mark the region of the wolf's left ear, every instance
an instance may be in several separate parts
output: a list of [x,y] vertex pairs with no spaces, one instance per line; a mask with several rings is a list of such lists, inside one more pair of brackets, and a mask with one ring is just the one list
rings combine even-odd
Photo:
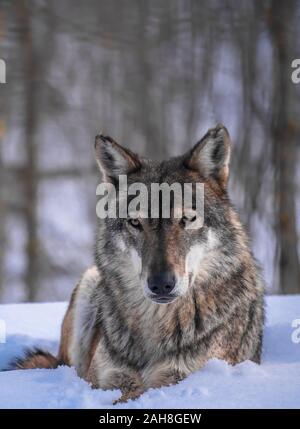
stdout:
[[111,137],[102,135],[97,135],[95,139],[95,152],[96,160],[101,171],[103,175],[104,180],[113,181],[117,180],[119,175],[126,175],[136,171],[141,168],[141,163],[137,155],[115,142]]
[[229,134],[226,128],[222,124],[218,124],[215,128],[210,129],[205,135],[186,155],[184,159],[184,164],[187,168],[198,171],[206,178],[210,177],[216,180],[222,188],[225,188],[227,184],[229,172],[229,166],[231,150],[231,143]]

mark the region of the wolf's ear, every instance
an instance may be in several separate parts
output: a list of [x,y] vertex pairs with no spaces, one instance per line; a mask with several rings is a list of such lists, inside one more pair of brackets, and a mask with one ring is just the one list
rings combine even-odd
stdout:
[[137,155],[129,150],[124,148],[114,141],[111,137],[102,135],[97,135],[95,139],[95,152],[96,160],[101,171],[103,175],[104,180],[113,181],[117,179],[119,175],[126,175],[136,171],[141,168],[141,163]]
[[206,178],[210,177],[216,180],[222,188],[225,188],[227,184],[229,172],[229,166],[231,150],[231,143],[229,134],[226,128],[222,124],[218,124],[215,128],[210,129],[204,136],[186,155],[184,159],[184,164],[187,168],[198,171]]

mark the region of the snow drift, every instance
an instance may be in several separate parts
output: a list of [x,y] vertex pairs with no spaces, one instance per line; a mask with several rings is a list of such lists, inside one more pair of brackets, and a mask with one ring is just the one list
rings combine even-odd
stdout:
[[[267,317],[264,337],[263,358],[260,366],[248,361],[232,367],[219,360],[211,360],[203,369],[192,375],[177,385],[158,389],[150,389],[137,400],[113,406],[112,402],[120,396],[120,390],[111,391],[93,390],[88,383],[77,377],[74,368],[63,367],[53,370],[35,370],[0,372],[0,408],[107,408],[111,407],[126,408],[294,408],[300,408],[300,328],[300,296],[290,296],[278,297],[274,296],[266,298],[267,308]],[[36,346],[44,348],[54,353],[57,353],[61,322],[66,307],[66,303],[52,303],[50,304],[30,304],[0,305],[0,368],[4,368],[13,357],[20,356],[25,347]]]

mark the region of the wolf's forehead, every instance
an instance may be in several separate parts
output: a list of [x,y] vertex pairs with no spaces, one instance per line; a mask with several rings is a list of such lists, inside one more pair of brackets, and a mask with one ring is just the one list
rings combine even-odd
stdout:
[[150,189],[152,183],[156,183],[161,184],[166,183],[170,185],[176,183],[184,184],[185,183],[191,183],[200,182],[204,180],[199,173],[193,171],[189,171],[176,159],[172,160],[171,160],[160,162],[162,163],[150,163],[146,165],[137,173],[132,174],[127,177],[128,184],[132,184],[138,182],[142,183]]

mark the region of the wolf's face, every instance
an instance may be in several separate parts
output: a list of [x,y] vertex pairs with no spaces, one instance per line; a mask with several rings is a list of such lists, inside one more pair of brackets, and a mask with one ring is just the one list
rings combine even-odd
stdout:
[[[142,183],[149,194],[147,216],[137,216],[129,211],[133,196],[128,196],[127,204],[128,214],[126,218],[108,218],[101,221],[105,244],[105,251],[102,245],[102,252],[110,252],[110,257],[115,258],[113,269],[120,272],[127,270],[126,278],[139,279],[132,283],[151,300],[160,304],[167,304],[184,295],[193,287],[196,279],[200,277],[204,281],[213,275],[217,275],[228,255],[234,252],[234,238],[229,217],[226,188],[231,147],[228,132],[222,125],[212,129],[188,152],[182,156],[158,163],[141,158],[116,143],[110,137],[96,136],[96,157],[105,180],[113,184],[118,188],[120,175],[126,175],[128,186],[137,183]],[[151,209],[154,202],[151,198],[152,183],[180,184],[184,190],[184,184],[193,184],[192,207],[183,207],[180,218],[178,216],[174,194],[170,192],[169,209],[170,216],[166,218],[162,214],[160,198],[158,216],[151,218]],[[203,222],[199,222],[195,209],[198,195],[195,191],[196,182],[204,184],[204,212]],[[118,267],[118,257],[122,253],[122,261]]]

